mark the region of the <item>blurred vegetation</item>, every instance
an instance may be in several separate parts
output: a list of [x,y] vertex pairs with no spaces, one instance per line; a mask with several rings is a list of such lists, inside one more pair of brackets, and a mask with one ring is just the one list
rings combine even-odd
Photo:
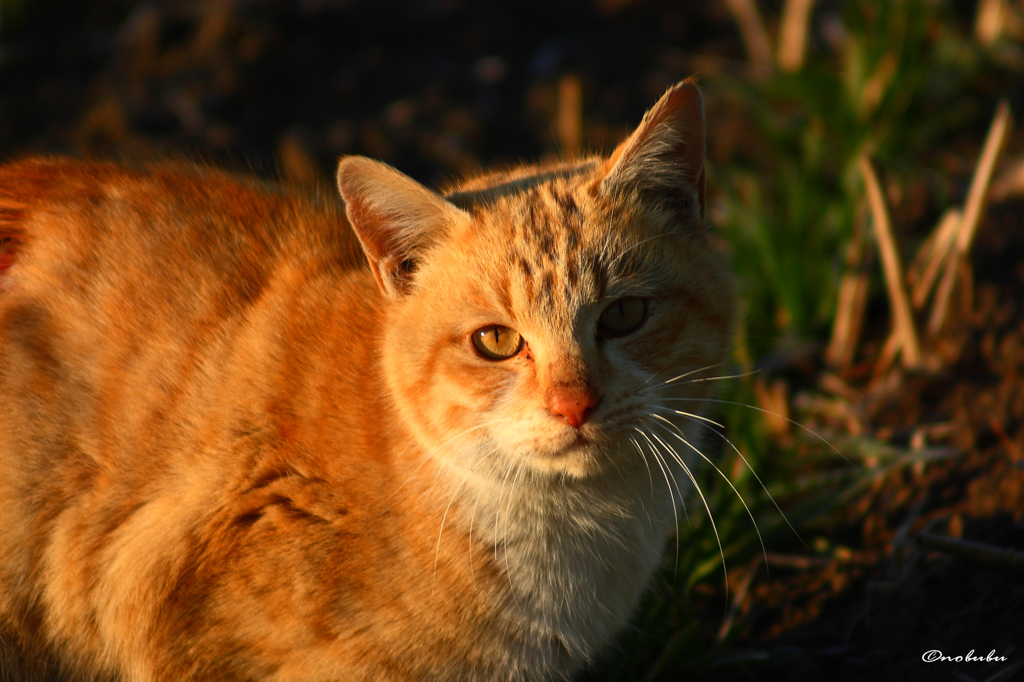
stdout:
[[839,257],[850,240],[863,192],[854,161],[864,150],[887,166],[905,172],[921,171],[912,165],[945,135],[973,120],[978,103],[963,99],[985,63],[984,53],[950,17],[950,8],[923,0],[898,1],[845,3],[842,23],[829,26],[830,43],[797,73],[778,72],[764,82],[741,80],[733,84],[769,149],[755,157],[735,159],[715,177],[727,189],[725,225],[738,272],[742,273],[748,310],[746,338],[751,340],[750,356],[763,358],[777,338],[823,338],[833,321]]

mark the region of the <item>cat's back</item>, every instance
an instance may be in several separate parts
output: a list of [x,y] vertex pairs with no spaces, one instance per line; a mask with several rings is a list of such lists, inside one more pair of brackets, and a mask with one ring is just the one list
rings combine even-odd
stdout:
[[[292,193],[282,188],[192,164],[133,166],[66,159],[32,159],[0,166],[0,400],[11,406],[5,427],[16,430],[14,406],[32,406],[72,418],[106,415],[130,422],[147,418],[141,412],[165,411],[186,393],[225,391],[215,380],[229,350],[244,345],[246,336],[271,342],[327,304],[343,312],[335,321],[354,328],[365,327],[372,282],[358,264],[358,248],[337,200]],[[42,421],[25,413],[25,428],[42,428]],[[110,437],[121,436],[142,426],[131,422]],[[121,452],[125,443],[116,441],[104,449]]]
[[[32,159],[0,166],[0,405],[0,424],[7,435],[0,447],[21,461],[32,461],[31,449],[51,440],[68,442],[103,457],[126,457],[143,438],[165,444],[178,435],[197,434],[196,416],[276,390],[266,378],[283,374],[299,382],[325,337],[371,337],[379,315],[379,298],[338,200],[299,192],[187,163],[138,166],[64,159]],[[366,363],[367,343],[343,347],[350,363]]]
[[340,203],[323,193],[307,195],[222,171],[186,163],[131,165],[57,158],[27,159],[0,166],[0,249],[5,255],[0,265],[5,291],[20,287],[26,292],[59,274],[79,291],[131,279],[164,287],[166,302],[193,301],[217,281],[223,305],[240,306],[259,295],[272,268],[284,257],[314,259],[349,269],[359,262],[357,245],[346,223]]
[[[0,472],[0,640],[20,641],[26,652],[46,649],[25,637],[66,641],[66,655],[86,669],[107,667],[93,660],[101,637],[112,636],[130,650],[138,623],[160,621],[155,599],[139,599],[139,589],[155,597],[177,588],[162,579],[231,549],[232,537],[215,547],[209,537],[220,518],[244,517],[250,500],[232,492],[252,488],[273,491],[288,471],[271,460],[290,457],[294,469],[304,466],[293,450],[306,450],[314,435],[294,428],[306,411],[323,409],[316,393],[332,385],[332,409],[343,409],[352,380],[345,368],[369,363],[370,343],[340,346],[330,339],[373,336],[378,298],[371,274],[357,264],[358,248],[338,200],[303,194],[198,166],[163,164],[149,167],[63,159],[30,159],[0,166]],[[103,620],[124,623],[125,633],[101,633]],[[138,602],[149,606],[115,617],[107,611]],[[262,488],[247,478],[267,478]]]

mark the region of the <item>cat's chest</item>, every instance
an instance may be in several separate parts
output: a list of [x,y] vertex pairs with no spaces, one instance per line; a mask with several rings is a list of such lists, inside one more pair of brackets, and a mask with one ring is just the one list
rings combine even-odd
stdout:
[[489,547],[498,572],[506,583],[509,599],[508,614],[520,624],[524,638],[542,648],[554,643],[562,654],[577,661],[588,660],[626,624],[658,564],[671,523],[671,512],[659,500],[642,496],[613,498],[595,491],[589,494],[577,488],[560,499],[550,497],[553,491],[520,490],[505,496],[500,505],[492,504],[478,520],[481,540]]

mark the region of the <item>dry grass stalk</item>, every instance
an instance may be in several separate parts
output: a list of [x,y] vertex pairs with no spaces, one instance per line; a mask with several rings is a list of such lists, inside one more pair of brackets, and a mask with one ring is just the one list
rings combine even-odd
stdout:
[[855,389],[836,375],[830,372],[823,372],[819,377],[819,384],[824,390],[849,402],[855,402],[861,399],[862,395],[861,392]]
[[901,340],[899,330],[894,327],[887,338],[881,350],[872,370],[872,386],[877,385],[889,376],[889,371],[892,367],[901,348]]
[[918,256],[908,273],[908,279],[913,289],[910,302],[917,311],[922,309],[937,279],[941,267],[949,257],[961,223],[961,211],[954,207],[947,210],[938,224],[919,251]]
[[788,387],[785,381],[781,379],[774,380],[769,387],[762,377],[756,377],[753,383],[753,388],[757,402],[763,411],[764,422],[770,436],[774,439],[782,438],[788,433],[790,426],[790,418],[788,398]]
[[792,72],[800,71],[804,63],[808,33],[808,19],[815,0],[786,0],[782,11],[778,47],[777,61],[779,66],[783,71]]
[[845,272],[841,280],[838,295],[838,308],[829,345],[826,350],[825,359],[829,366],[838,368],[847,367],[853,362],[863,323],[869,288],[869,280],[866,274],[859,270]]
[[775,566],[797,570],[817,570],[827,568],[836,562],[835,557],[790,555],[778,553],[767,553],[767,562],[769,566]]
[[[863,323],[869,287],[869,279],[863,267],[864,257],[864,245],[862,220],[858,219],[854,234],[846,250],[845,269],[839,287],[837,309],[830,341],[825,353],[826,363],[832,367],[845,367],[853,362]],[[862,212],[858,211],[858,217],[862,217]]]
[[980,0],[977,5],[974,29],[974,35],[977,41],[985,46],[991,46],[998,40],[1003,31],[1004,19],[1007,13],[1005,4],[1005,0]]
[[865,118],[876,110],[887,92],[897,72],[898,60],[894,53],[888,52],[879,62],[875,70],[865,82],[857,105],[860,116]]
[[958,271],[962,269],[962,262],[954,249],[946,260],[942,278],[937,288],[927,326],[927,333],[929,337],[937,337],[945,322],[950,300],[956,279]]
[[1000,101],[988,134],[969,190],[964,212],[964,218],[958,238],[957,249],[960,254],[968,253],[981,215],[986,204],[988,189],[992,178],[994,167],[1006,139],[1010,123],[1010,111],[1008,102],[1004,99]]
[[573,159],[579,155],[582,145],[582,87],[579,78],[574,74],[566,74],[559,80],[558,95],[557,134],[563,157],[567,159]]
[[717,635],[717,641],[722,642],[728,635],[739,611],[741,606],[745,601],[754,577],[758,571],[762,560],[762,555],[757,555],[750,565],[733,599],[726,617],[723,621]]
[[754,0],[725,0],[727,7],[732,14],[738,25],[742,39],[750,60],[752,71],[755,76],[762,77],[770,73],[773,63],[773,57],[769,36]]
[[987,136],[970,185],[962,221],[960,223],[954,250],[946,261],[946,265],[937,291],[928,325],[928,332],[931,337],[937,335],[945,321],[956,276],[968,254],[981,216],[986,204],[994,167],[1008,132],[1010,121],[1010,109],[1006,100],[1001,100],[998,106]]
[[920,367],[922,357],[908,297],[904,287],[904,278],[898,250],[892,231],[889,216],[877,177],[867,156],[862,154],[858,159],[858,164],[865,183],[883,267],[893,318],[893,328],[897,338],[903,366],[909,368]]
[[926,533],[921,533],[916,537],[917,544],[924,549],[936,551],[982,564],[1019,571],[1024,571],[1024,552],[1008,548],[1002,548],[980,543]]

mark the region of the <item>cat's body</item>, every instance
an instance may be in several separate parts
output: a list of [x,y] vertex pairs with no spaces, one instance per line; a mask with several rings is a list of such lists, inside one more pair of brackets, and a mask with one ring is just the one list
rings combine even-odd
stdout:
[[722,362],[731,321],[731,280],[703,229],[703,116],[696,88],[684,83],[669,92],[612,158],[480,178],[455,189],[446,201],[381,164],[358,158],[343,161],[338,178],[349,222],[339,207],[205,169],[135,168],[62,160],[30,160],[0,168],[0,664],[45,679],[53,661],[73,677],[138,680],[530,680],[567,678],[596,655],[625,624],[651,577],[686,483],[680,462],[661,447],[677,434],[695,444],[702,427],[669,411],[697,412],[708,385],[668,379]]

